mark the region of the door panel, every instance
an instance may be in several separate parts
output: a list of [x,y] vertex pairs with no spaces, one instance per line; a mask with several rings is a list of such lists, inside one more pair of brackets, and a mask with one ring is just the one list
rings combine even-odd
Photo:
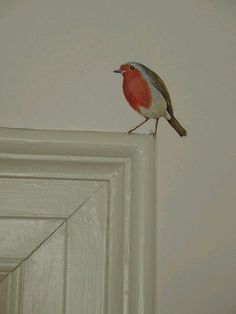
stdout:
[[[92,313],[96,314],[100,314],[104,313],[105,299],[105,282],[107,262],[106,248],[107,246],[107,186],[103,185],[98,191],[91,195],[88,201],[84,203],[81,207],[75,210],[73,214],[63,221],[52,219],[24,219],[22,220],[14,219],[14,228],[8,224],[8,228],[15,232],[25,243],[24,247],[33,248],[32,239],[37,239],[41,241],[40,246],[37,242],[33,241],[35,249],[20,264],[9,276],[4,279],[0,285],[4,292],[2,296],[1,314],[28,314],[32,313],[37,314],[43,314],[47,313],[54,314],[78,313],[88,314]],[[16,248],[13,255],[25,255],[26,251],[19,250]],[[46,223],[47,229],[47,235],[42,231],[41,223]],[[9,243],[19,243],[10,236]],[[8,219],[1,220],[6,223]],[[16,305],[16,299],[20,301]],[[44,235],[44,239],[42,242],[42,235]],[[24,235],[27,230],[27,237]],[[10,234],[8,232],[5,239]],[[8,253],[12,250],[11,246]],[[28,236],[28,245],[26,245]],[[6,247],[7,241],[4,241]],[[19,247],[22,247],[21,242]]]
[[155,291],[154,287],[155,269],[154,259],[155,253],[154,241],[155,237],[154,178],[154,143],[152,137],[138,136],[127,136],[123,134],[110,134],[91,132],[73,132],[0,129],[0,314],[7,314],[154,314]]

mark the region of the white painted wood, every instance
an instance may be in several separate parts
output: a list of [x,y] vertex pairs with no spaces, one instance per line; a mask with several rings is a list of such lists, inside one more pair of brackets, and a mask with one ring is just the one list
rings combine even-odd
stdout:
[[58,219],[34,219],[2,218],[0,221],[0,251],[1,257],[6,258],[24,259],[58,227],[64,220]]
[[[3,245],[6,262],[14,254],[7,250],[7,242],[19,244],[23,238],[24,257],[21,265],[7,279],[24,269],[24,280],[18,275],[18,291],[15,299],[19,300],[23,296],[22,304],[26,304],[19,314],[28,314],[28,308],[32,313],[33,295],[38,294],[43,298],[48,291],[48,299],[45,303],[46,309],[40,300],[33,313],[49,313],[49,299],[62,298],[65,302],[60,308],[58,304],[57,313],[69,314],[73,313],[84,314],[92,313],[135,314],[154,314],[155,289],[154,285],[155,271],[155,245],[154,171],[154,140],[148,136],[130,136],[122,134],[110,134],[90,132],[74,132],[0,129],[0,183],[3,191],[0,195],[4,200],[5,208],[0,201],[0,222],[5,221],[16,230],[15,239],[11,228],[5,228],[4,244],[0,242],[0,261]],[[60,232],[68,224],[68,237],[64,231],[63,258],[56,267],[56,284],[63,288],[64,300],[61,296],[61,289],[50,292],[47,287],[53,280],[48,281],[51,273],[48,269],[52,257],[61,255],[60,241],[54,241],[55,234]],[[58,226],[53,227],[40,238],[40,230],[44,230],[40,222],[56,222],[55,217],[62,217]],[[8,287],[8,299],[15,293],[11,283]],[[35,276],[38,286],[33,287],[30,280]],[[45,249],[45,244],[54,243],[49,250]],[[64,269],[60,273],[57,269],[63,264]],[[4,306],[0,304],[0,314]],[[16,314],[8,312],[2,314]],[[35,218],[38,214],[41,218]]]
[[21,314],[21,308],[22,294],[23,286],[22,273],[22,269],[23,268],[19,267],[18,268],[8,275],[7,280],[8,278],[8,286],[7,305],[7,314]]
[[105,313],[106,303],[105,298],[106,280],[107,254],[106,256],[107,242],[107,187],[104,186],[92,196],[89,201],[80,208],[71,218],[68,222],[67,276],[66,288],[66,313],[74,313],[76,308],[78,314],[91,314],[89,313],[100,314]]
[[15,178],[17,173],[19,178],[36,178],[53,179],[82,180],[90,180],[103,181],[110,180],[111,176],[117,169],[117,167],[122,165],[120,158],[116,159],[112,161],[106,158],[93,158],[90,160],[85,160],[88,158],[69,158],[66,160],[64,156],[59,158],[50,156],[45,160],[41,160],[41,156],[13,155],[0,154],[0,172],[3,177],[10,177]]
[[63,307],[64,305],[64,266],[65,260],[64,256],[65,252],[65,225],[63,225],[36,251],[25,261],[21,267],[23,268],[23,276],[24,286],[22,294],[22,307],[21,309],[22,313],[26,313],[43,314],[47,313],[54,314],[60,314],[64,313]]
[[107,313],[112,313],[116,314],[123,313],[127,313],[128,309],[129,273],[128,269],[129,269],[128,263],[129,259],[129,245],[128,240],[129,234],[130,188],[127,178],[125,178],[125,174],[128,173],[129,165],[127,165],[127,173],[123,167],[109,182],[109,214],[108,237],[108,256],[113,257],[108,259],[107,280],[108,299],[107,302]]
[[21,261],[20,259],[6,259],[2,258],[2,257],[1,255],[0,264],[0,272],[4,272],[8,273],[13,271]]
[[7,278],[4,279],[4,280],[0,282],[0,313],[3,314],[8,314],[7,305],[8,289],[8,283],[9,279]]
[[0,282],[5,278],[8,273],[9,272],[0,272]]
[[149,146],[148,140],[136,153],[132,158],[131,169],[131,202],[129,222],[130,224],[129,236],[128,238],[130,251],[129,262],[129,273],[130,281],[129,290],[130,296],[129,300],[130,304],[129,309],[130,313],[144,314],[145,313],[155,313],[154,305],[156,296],[155,291],[155,253],[156,249],[155,244],[155,222],[156,220],[154,203],[155,197],[155,183],[154,156],[154,146]]
[[0,180],[0,216],[17,216],[24,217],[22,216],[39,217],[58,217],[65,218],[67,217],[82,204],[86,201],[90,194],[97,190],[97,189],[102,183],[94,181],[90,182],[91,181],[51,180],[29,179],[10,179],[4,178]]
[[18,267],[14,272],[10,273],[4,280],[0,282],[0,313],[3,314],[20,314],[21,289],[21,283],[22,285],[21,276],[21,271]]

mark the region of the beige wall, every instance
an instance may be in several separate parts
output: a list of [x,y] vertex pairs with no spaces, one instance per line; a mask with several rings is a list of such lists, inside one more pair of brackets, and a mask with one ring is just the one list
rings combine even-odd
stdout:
[[[0,41],[1,45],[0,72],[0,126],[14,127],[111,131],[126,131],[142,119],[128,107],[121,93],[121,78],[112,73],[113,69],[125,61],[139,61],[155,69],[166,81],[173,99],[176,115],[188,130],[188,138],[180,139],[164,120],[159,124],[157,172],[158,182],[158,237],[159,249],[158,260],[159,314],[236,314],[236,214],[235,171],[236,61],[236,2],[232,0],[153,0],[148,1],[68,0],[0,0]],[[149,131],[152,123],[142,130]]]

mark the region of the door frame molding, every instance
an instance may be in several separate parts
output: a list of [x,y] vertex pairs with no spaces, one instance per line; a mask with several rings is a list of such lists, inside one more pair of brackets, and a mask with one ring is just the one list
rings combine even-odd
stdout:
[[[116,281],[119,276],[123,277],[122,296],[122,314],[155,314],[155,253],[156,249],[155,242],[155,224],[156,218],[155,211],[155,143],[153,137],[149,135],[131,135],[115,133],[45,130],[33,130],[0,128],[0,178],[16,178],[76,180],[84,180],[103,181],[108,184],[109,204],[109,209],[114,218],[118,211],[123,211],[122,221],[116,223],[122,223],[123,237],[122,264],[114,262],[108,265],[108,302],[118,302],[117,293]],[[109,243],[109,255],[115,247],[115,243]],[[110,239],[115,239],[117,234],[113,234]],[[109,303],[107,307],[109,314]]]

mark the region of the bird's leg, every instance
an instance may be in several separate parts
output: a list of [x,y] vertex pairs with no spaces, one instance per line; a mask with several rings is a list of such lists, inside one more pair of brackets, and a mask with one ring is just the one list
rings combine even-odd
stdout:
[[135,127],[127,132],[129,133],[127,134],[130,134],[135,130],[145,123],[150,119],[148,118],[146,118],[143,122],[139,124]]
[[155,125],[155,130],[153,134],[154,138],[156,136],[157,132],[157,128],[159,119],[157,117]]

